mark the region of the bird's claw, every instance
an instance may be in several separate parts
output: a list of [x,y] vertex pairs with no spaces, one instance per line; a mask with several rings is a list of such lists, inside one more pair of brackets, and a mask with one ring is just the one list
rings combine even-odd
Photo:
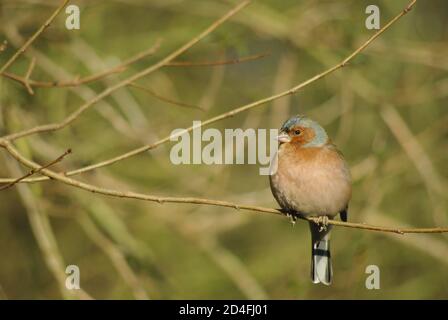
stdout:
[[290,220],[290,221],[292,224],[294,226],[297,220],[297,216],[294,214],[290,212],[287,212],[286,215]]
[[318,224],[320,228],[319,227],[319,232],[326,231],[329,223],[329,219],[328,216],[319,216],[317,220],[317,224]]

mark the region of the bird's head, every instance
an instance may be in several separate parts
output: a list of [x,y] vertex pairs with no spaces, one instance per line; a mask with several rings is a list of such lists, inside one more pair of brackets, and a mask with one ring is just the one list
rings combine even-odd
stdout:
[[317,147],[325,145],[328,141],[328,136],[323,128],[316,122],[306,117],[301,115],[297,115],[287,120],[283,125],[280,130],[280,134],[277,138],[280,144],[287,143],[291,143],[301,147]]

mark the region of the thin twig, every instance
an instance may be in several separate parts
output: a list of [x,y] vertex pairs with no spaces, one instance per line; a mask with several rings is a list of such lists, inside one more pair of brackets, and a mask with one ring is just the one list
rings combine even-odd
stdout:
[[[415,234],[409,235],[405,237],[397,237],[392,234],[385,234],[395,241],[397,241],[403,244],[419,250],[428,255],[448,265],[448,244],[443,238],[439,238],[428,234]],[[389,215],[383,212],[379,211],[373,211],[366,215],[367,222],[374,221],[379,222],[383,224],[402,224],[402,222],[397,220],[393,218]]]
[[[225,207],[239,210],[243,210],[284,215],[282,211],[275,209],[249,205],[241,205],[226,201],[215,200],[191,197],[167,197],[144,194],[128,191],[122,191],[104,188],[79,181],[57,173],[48,169],[41,169],[41,173],[53,179],[77,188],[94,193],[115,197],[133,199],[156,202],[160,204],[167,203],[185,203]],[[448,227],[422,228],[405,228],[389,227],[369,225],[362,223],[357,223],[343,222],[329,219],[328,224],[336,226],[374,231],[394,233],[398,234],[413,233],[444,233],[448,232]],[[37,169],[41,167],[38,164],[28,159],[19,153],[17,149],[8,141],[0,141],[0,146],[4,147],[12,157],[24,165],[32,169]],[[317,217],[302,217],[301,219],[312,221],[318,225],[319,221]]]
[[182,46],[158,62],[126,79],[106,89],[96,96],[85,103],[67,117],[61,122],[37,126],[33,128],[25,130],[2,137],[6,140],[13,140],[38,133],[54,131],[64,128],[73,122],[85,111],[95,104],[119,89],[126,86],[135,81],[157,70],[173,60],[193,46],[246,6],[250,3],[250,0],[245,0],[239,4],[213,23],[205,30]]
[[[41,81],[30,79],[27,82],[34,87],[51,88],[73,87],[88,84],[105,78],[111,75],[120,73],[126,70],[128,66],[144,58],[153,54],[159,46],[160,39],[155,45],[147,50],[142,52],[127,60],[121,64],[112,68],[93,75],[66,81]],[[219,66],[237,64],[252,61],[263,58],[269,54],[265,53],[231,60],[211,61],[174,61],[166,64],[165,67],[190,67],[213,66]],[[1,76],[17,82],[25,86],[26,85],[25,78],[15,74],[7,72],[0,73]]]
[[[222,114],[207,120],[201,123],[200,127],[208,125],[233,116],[239,113],[261,105],[289,94],[294,91],[294,92],[310,84],[336,70],[348,63],[350,59],[352,59],[357,55],[351,54],[339,64],[329,69],[322,73],[311,78],[291,89],[270,97],[257,101]],[[68,176],[76,175],[107,166],[142,153],[156,148],[165,143],[170,141],[171,136],[168,136],[152,144],[145,145],[113,158],[96,163],[85,167],[70,171],[65,173]],[[358,54],[370,44],[375,39],[401,17],[409,11],[416,2],[416,0],[414,0],[404,10],[370,38],[360,47],[354,51]],[[179,133],[179,136],[194,129],[190,127]],[[48,180],[48,178],[43,177],[34,179],[34,182]],[[7,135],[4,139],[8,139]]]
[[201,61],[197,62],[193,61],[173,61],[169,63],[166,64],[166,66],[175,67],[191,67],[216,66],[229,65],[252,61],[260,59],[265,57],[269,55],[269,53],[261,53],[263,54],[258,54],[240,58],[230,60],[212,61]]
[[[47,214],[41,209],[39,203],[30,187],[26,185],[20,185],[17,190],[20,198],[23,203],[30,225],[38,246],[42,253],[45,264],[50,272],[56,280],[62,297],[68,299],[72,299],[76,297],[80,299],[86,299],[90,300],[93,298],[82,288],[75,290],[67,290],[66,283],[66,275],[64,271],[66,267],[63,257],[58,247],[57,241]],[[11,172],[14,174],[21,174],[17,163],[12,159],[6,158],[6,164]]]
[[[137,140],[141,143],[147,143],[147,139],[151,137],[151,135],[145,138],[140,134],[138,134],[138,130],[141,120],[137,123],[134,118],[128,117],[130,123],[106,100],[101,100],[95,110],[97,113],[112,125],[112,127],[125,137],[127,137],[133,140]],[[61,80],[68,79],[74,79],[74,76],[59,66],[46,55],[31,46],[27,50],[27,56],[34,56],[37,60],[37,64],[42,70],[50,75],[55,79]],[[81,98],[81,101],[87,102],[88,101],[97,95],[97,92],[88,86],[79,86],[77,87],[69,87],[70,92],[71,91]],[[5,32],[14,45],[24,42],[20,35],[18,33],[16,28],[10,25],[6,25]],[[117,102],[125,114],[127,114],[125,108],[119,100]],[[131,105],[126,105],[126,109],[131,107]],[[81,60],[86,61],[86,59],[80,58]],[[104,78],[103,80],[108,80],[108,78]]]
[[0,187],[0,191],[7,189],[18,183],[26,178],[27,178],[35,174],[40,172],[43,169],[49,168],[51,166],[61,161],[67,155],[71,153],[71,149],[67,149],[64,153],[54,160],[39,168],[30,170],[29,172],[21,177],[20,177],[9,183]]
[[[191,131],[195,128],[200,128],[236,115],[240,113],[262,105],[288,95],[292,94],[337,70],[348,64],[355,56],[361,52],[380,35],[385,32],[388,28],[400,18],[410,11],[415,4],[417,0],[412,0],[405,9],[372,36],[368,40],[352,53],[338,64],[315,76],[305,81],[290,89],[263,99],[253,102],[227,112],[204,121],[199,125],[194,127],[192,126],[182,131],[179,131],[177,135],[171,136],[167,136],[152,144],[145,145],[110,159],[106,160],[68,172],[67,175],[74,175],[86,172],[116,163],[123,160],[156,148],[165,143],[170,142],[172,138],[180,136]],[[46,131],[45,126],[35,127],[35,128],[7,136],[2,138],[10,141],[37,132]],[[52,130],[55,125],[50,125],[47,129]]]
[[28,69],[25,75],[24,80],[24,84],[27,89],[29,94],[33,96],[34,92],[29,82],[30,77],[34,69],[36,61],[35,57],[33,57],[31,61]]
[[160,46],[161,41],[157,40],[150,48],[133,56],[122,63],[107,70],[99,72],[99,73],[80,78],[79,77],[75,79],[66,81],[40,81],[29,79],[27,82],[26,78],[20,76],[15,74],[5,72],[0,74],[5,77],[17,82],[25,86],[27,83],[32,86],[35,87],[54,88],[52,87],[74,87],[86,84],[100,80],[114,74],[120,73],[126,70],[128,66],[149,56],[154,54]]
[[25,43],[3,66],[0,70],[0,74],[2,74],[7,68],[11,66],[18,57],[25,52],[28,47],[38,38],[40,34],[44,32],[50,25],[56,17],[62,10],[67,4],[70,0],[64,0],[61,4],[54,12],[45,22]]
[[198,109],[199,110],[204,111],[201,107],[184,103],[182,102],[176,101],[169,98],[164,97],[156,93],[150,89],[136,83],[130,83],[129,86],[139,89],[162,101],[175,105],[182,107],[194,109]]

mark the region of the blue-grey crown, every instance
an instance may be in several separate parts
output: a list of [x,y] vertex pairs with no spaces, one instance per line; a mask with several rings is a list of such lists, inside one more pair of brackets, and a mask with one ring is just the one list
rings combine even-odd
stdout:
[[322,146],[328,142],[328,136],[324,128],[317,123],[317,122],[310,119],[302,115],[298,115],[289,119],[285,122],[281,128],[281,131],[288,132],[294,127],[298,125],[307,128],[312,128],[315,133],[315,138],[310,142],[302,147],[311,147]]

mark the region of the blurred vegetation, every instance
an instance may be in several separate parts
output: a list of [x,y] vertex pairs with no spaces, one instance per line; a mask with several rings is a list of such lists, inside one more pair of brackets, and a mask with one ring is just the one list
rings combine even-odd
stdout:
[[[332,253],[335,278],[331,288],[312,284],[309,278],[310,252],[308,225],[298,222],[293,228],[287,219],[217,207],[182,204],[164,204],[108,198],[51,181],[36,184],[16,186],[0,193],[0,298],[15,299],[64,298],[64,290],[46,265],[47,254],[36,242],[36,225],[40,223],[62,265],[76,264],[81,268],[81,287],[96,299],[134,298],[189,299],[218,298],[331,299],[444,299],[448,298],[448,236],[438,235],[394,235],[335,227],[333,234]],[[212,125],[217,128],[277,128],[290,116],[302,112],[323,124],[350,164],[354,180],[354,192],[348,219],[380,225],[424,227],[448,225],[447,203],[448,151],[448,2],[441,0],[419,1],[417,6],[347,66],[293,95]],[[233,59],[266,52],[270,55],[255,61],[219,67],[165,67],[137,82],[162,96],[203,108],[205,112],[169,104],[130,86],[103,100],[66,129],[17,140],[19,150],[39,163],[47,163],[71,147],[74,152],[53,168],[59,170],[74,169],[109,158],[168,135],[173,129],[189,127],[193,120],[202,120],[289,88],[341,61],[375,31],[364,28],[366,5],[379,5],[382,25],[402,10],[409,1],[327,1],[259,0],[249,6],[180,57],[178,61],[211,61]],[[32,97],[25,88],[8,79],[0,79],[0,135],[62,119],[82,104],[84,96],[89,96],[157,61],[202,31],[232,6],[233,1],[177,0],[71,1],[81,7],[81,30],[66,31],[64,12],[8,71],[24,75],[32,56],[37,57],[33,80],[69,80],[104,70],[150,47],[160,37],[164,41],[156,54],[135,64],[122,73],[79,88],[36,88]],[[172,165],[169,158],[170,144],[76,178],[113,189],[130,190],[159,195],[195,196],[277,208],[265,176],[259,176],[257,165]],[[0,0],[0,42],[8,38],[9,46],[0,56],[0,66],[47,19],[59,1]],[[365,267],[372,264],[381,267],[381,290],[365,289]],[[24,173],[2,150],[0,177],[17,177]]]

